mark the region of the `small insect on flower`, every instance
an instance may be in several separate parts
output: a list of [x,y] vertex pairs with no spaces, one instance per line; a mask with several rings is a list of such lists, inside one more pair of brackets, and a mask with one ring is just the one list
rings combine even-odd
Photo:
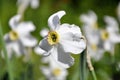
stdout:
[[86,42],[83,37],[83,36],[79,27],[73,24],[74,25],[66,24],[68,23],[64,24],[60,24],[60,20],[63,15],[65,15],[65,11],[60,11],[56,13],[49,17],[48,22],[50,29],[49,33],[48,34],[43,40],[41,40],[39,44],[40,48],[44,50],[46,52],[43,54],[51,55],[56,62],[58,62],[58,63],[66,68],[70,67],[72,64],[73,66],[74,60],[70,55],[70,53],[76,54],[80,54],[86,47]]
[[11,57],[12,53],[16,53],[17,55],[18,56],[19,56],[24,53],[25,53],[25,47],[33,47],[37,44],[37,40],[32,36],[31,36],[30,32],[34,31],[35,29],[35,27],[32,22],[19,22],[19,21],[21,17],[21,15],[18,15],[14,16],[11,20],[10,18],[9,24],[11,28],[12,29],[9,33],[5,34],[4,39],[6,43],[6,47],[8,52],[9,57]]

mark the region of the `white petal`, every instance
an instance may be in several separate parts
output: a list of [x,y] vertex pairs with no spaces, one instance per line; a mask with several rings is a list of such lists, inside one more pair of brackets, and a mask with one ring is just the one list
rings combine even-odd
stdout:
[[21,56],[21,55],[26,53],[25,48],[20,41],[19,41],[12,43],[11,48],[13,51],[14,54],[15,52],[17,56]]
[[111,31],[114,32],[112,31],[117,32],[119,31],[119,27],[118,23],[115,18],[109,16],[105,16],[104,18],[104,22],[105,21],[107,25],[107,30],[109,31]]
[[16,15],[10,19],[9,24],[12,29],[14,29],[18,26],[20,18],[21,18],[21,15]]
[[47,52],[45,52],[45,51],[38,46],[37,47],[36,46],[34,50],[37,54],[41,55]]
[[48,20],[48,24],[51,29],[51,30],[55,30],[58,25],[60,25],[60,21],[61,17],[65,15],[66,14],[65,11],[60,11],[50,16]]
[[94,24],[95,24],[97,20],[97,16],[96,15],[93,11],[89,11],[88,14],[82,14],[80,17],[80,19],[84,24],[88,24],[87,25],[92,27],[93,25]]
[[105,41],[104,45],[104,49],[107,51],[111,51],[112,50],[112,46],[113,46],[111,42],[109,41]]
[[40,41],[39,46],[39,47],[47,52],[49,52],[52,48],[52,46],[48,43],[47,38],[44,38],[44,39]]
[[66,69],[62,66],[59,65],[59,63],[55,62],[53,58],[52,58],[50,54],[49,59],[50,62],[49,62],[51,69],[52,67],[52,71],[57,68],[58,69],[62,70],[61,71],[61,74],[58,76],[56,76],[57,80],[65,80],[65,79],[67,75],[68,74]]
[[43,66],[45,67],[40,67],[40,69],[44,75],[48,78],[51,76],[51,72],[49,67],[47,67]]
[[[70,52],[74,54],[80,54],[86,47],[86,43],[84,39],[80,39],[78,36],[79,40],[77,40],[77,38],[72,37],[70,38],[67,40],[68,39],[64,40],[66,39],[62,40],[61,40],[60,44],[61,44],[65,51],[66,52]],[[70,39],[71,39],[71,40],[70,41]]]
[[40,31],[40,35],[43,37],[47,36],[49,31],[47,28],[45,28]]
[[55,62],[59,64],[57,65],[64,67],[64,68],[68,68],[73,65],[74,61],[74,60],[70,55],[69,53],[65,53],[65,52],[61,46],[57,46],[59,47],[54,47],[53,51],[51,53],[51,57],[55,60],[53,61],[57,61]]
[[25,35],[21,37],[20,38],[20,39],[22,42],[24,46],[29,47],[33,47],[37,44],[37,40],[29,34]]
[[114,43],[120,43],[120,35],[118,34],[114,34],[114,33],[110,35],[110,41]]
[[75,34],[79,34],[80,37],[82,35],[81,32],[80,28],[77,26],[73,24],[73,25],[66,24],[62,24],[59,28],[59,29],[56,30],[59,34],[63,36],[63,34],[71,32],[71,33]]
[[35,30],[35,27],[33,23],[31,22],[22,22],[18,25],[17,29],[16,29],[20,36],[25,34],[29,34],[27,33],[31,32]]
[[31,0],[31,6],[34,10],[35,9],[39,7],[39,0]]
[[9,34],[5,34],[4,37],[4,38],[6,45],[10,44],[12,42],[9,37]]
[[95,12],[91,11],[90,10],[88,14],[91,18],[92,19],[94,20],[92,21],[96,21],[97,19],[97,14],[96,16]]
[[60,27],[62,28],[59,28],[58,32],[60,36],[60,43],[63,47],[65,51],[66,52],[70,52],[76,54],[81,53],[86,47],[86,43],[84,39],[82,39],[82,35],[79,27],[74,25],[63,24],[65,25]]

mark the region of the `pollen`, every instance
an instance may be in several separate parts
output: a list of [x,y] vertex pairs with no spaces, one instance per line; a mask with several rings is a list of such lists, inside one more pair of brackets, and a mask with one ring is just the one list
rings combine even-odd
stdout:
[[103,40],[107,40],[109,37],[109,33],[108,32],[104,30],[103,32],[102,30],[101,37]]
[[61,73],[61,69],[57,68],[56,67],[53,71],[53,75],[55,76],[59,76]]
[[49,44],[52,45],[54,45],[58,43],[59,41],[59,34],[55,31],[50,31],[48,34],[48,35],[47,39]]
[[11,40],[13,40],[13,41],[18,39],[18,37],[19,37],[17,32],[15,31],[10,31],[9,34]]

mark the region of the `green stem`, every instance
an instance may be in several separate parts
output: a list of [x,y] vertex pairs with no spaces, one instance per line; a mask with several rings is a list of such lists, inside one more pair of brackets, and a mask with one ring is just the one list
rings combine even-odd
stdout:
[[94,69],[91,71],[92,77],[93,75],[93,80],[97,80],[96,75]]
[[86,73],[86,53],[87,55],[86,50],[85,50],[81,53],[80,60],[80,80],[86,80],[86,75],[85,77]]
[[12,66],[11,68],[12,64],[11,66],[10,62],[8,58],[7,51],[6,49],[4,40],[3,36],[2,27],[0,23],[0,36],[1,42],[3,49],[4,56],[7,64],[7,67],[10,80],[14,80],[13,77],[12,70]]
[[91,59],[87,51],[87,61],[88,67],[93,77],[93,80],[97,80],[96,73],[95,75],[94,67],[92,65]]

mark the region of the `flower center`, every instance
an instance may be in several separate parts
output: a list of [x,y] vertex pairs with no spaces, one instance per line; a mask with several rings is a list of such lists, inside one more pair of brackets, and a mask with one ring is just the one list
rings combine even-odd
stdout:
[[109,33],[108,32],[104,30],[103,32],[102,30],[101,37],[103,40],[107,40],[109,37]]
[[95,24],[94,22],[92,26],[93,28],[94,29],[98,29],[98,25],[96,21]]
[[19,37],[17,32],[15,31],[10,31],[9,35],[11,40],[13,40],[13,41],[18,39],[18,37]]
[[59,41],[59,34],[58,33],[54,31],[50,31],[48,34],[48,35],[47,39],[49,44],[52,45],[57,44]]
[[61,73],[61,69],[57,68],[56,67],[53,71],[53,75],[55,76],[59,76]]
[[94,51],[97,51],[97,46],[94,44],[92,44],[91,47]]

